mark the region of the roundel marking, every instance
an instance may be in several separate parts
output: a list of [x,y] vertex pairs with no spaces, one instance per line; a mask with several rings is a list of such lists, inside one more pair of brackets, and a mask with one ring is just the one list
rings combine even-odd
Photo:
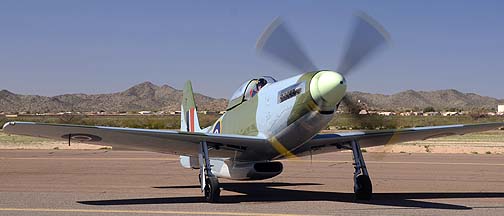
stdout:
[[97,142],[102,140],[102,138],[98,136],[89,134],[76,133],[78,134],[66,134],[62,136],[62,138],[67,139],[75,140],[80,141],[93,142]]
[[212,133],[219,134],[221,133],[221,121],[219,121],[221,120],[217,121],[212,131]]

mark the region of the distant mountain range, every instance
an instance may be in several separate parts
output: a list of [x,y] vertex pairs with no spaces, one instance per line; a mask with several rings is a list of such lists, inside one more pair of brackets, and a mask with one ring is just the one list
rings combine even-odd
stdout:
[[[106,111],[113,112],[150,110],[154,111],[161,110],[171,111],[180,110],[180,103],[182,96],[182,90],[175,89],[167,85],[159,86],[153,84],[149,82],[144,82],[121,92],[106,94],[67,94],[50,97],[33,95],[24,95],[16,94],[6,90],[0,91],[0,112],[34,112],[44,113],[66,111]],[[420,109],[431,106],[437,109],[447,109],[454,108],[466,110],[476,108],[495,109],[498,104],[504,104],[504,100],[490,97],[482,96],[472,93],[462,93],[456,90],[420,91],[410,90],[391,95],[375,94],[359,92],[351,92],[348,94],[352,100],[359,100],[370,109],[379,110]],[[199,110],[216,111],[220,111],[225,110],[227,103],[227,99],[218,99],[200,94],[195,94],[195,99]]]
[[427,107],[433,107],[437,110],[443,110],[455,108],[455,109],[468,110],[484,108],[488,110],[493,109],[497,109],[497,105],[504,104],[504,100],[480,95],[473,93],[463,93],[453,89],[447,90],[425,91],[419,91],[409,90],[390,95],[376,94],[357,92],[351,92],[348,94],[354,101],[359,100],[368,106],[372,110],[403,110],[407,109],[418,110]]
[[[43,113],[67,111],[79,111],[83,112],[90,111],[107,111],[111,112],[148,110],[155,111],[161,110],[172,111],[180,110],[180,104],[182,96],[182,90],[175,89],[167,85],[159,86],[153,84],[149,82],[144,82],[121,92],[106,94],[67,94],[50,97],[33,95],[23,95],[15,94],[6,90],[0,91],[0,111],[9,112],[19,112],[28,111],[32,113],[38,112]],[[217,99],[200,94],[195,94],[195,99],[199,110],[218,111],[224,110],[227,105],[227,100],[223,99]]]

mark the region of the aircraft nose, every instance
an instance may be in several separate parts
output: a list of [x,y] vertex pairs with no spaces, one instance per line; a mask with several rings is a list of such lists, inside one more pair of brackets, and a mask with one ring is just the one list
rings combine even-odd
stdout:
[[344,77],[340,74],[336,72],[332,71],[320,71],[313,77],[310,83],[310,92],[312,97],[322,109],[329,109],[333,110],[338,102],[344,97],[346,90],[346,81]]

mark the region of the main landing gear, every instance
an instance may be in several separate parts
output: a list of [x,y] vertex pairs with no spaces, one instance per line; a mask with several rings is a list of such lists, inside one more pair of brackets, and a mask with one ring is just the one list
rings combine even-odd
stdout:
[[202,141],[200,144],[199,163],[200,169],[199,178],[201,187],[201,191],[204,193],[206,201],[213,203],[218,202],[220,197],[220,189],[219,185],[218,178],[212,174],[210,162],[208,152],[208,147],[206,141]]
[[372,185],[364,160],[360,146],[357,141],[353,140],[351,143],[351,147],[353,154],[355,172],[354,173],[354,190],[355,196],[357,200],[370,200],[372,197]]

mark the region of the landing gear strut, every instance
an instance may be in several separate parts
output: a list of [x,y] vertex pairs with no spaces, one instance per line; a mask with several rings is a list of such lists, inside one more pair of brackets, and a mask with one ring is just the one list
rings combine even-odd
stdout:
[[200,178],[201,191],[204,193],[206,201],[213,203],[218,202],[220,195],[220,189],[218,179],[212,174],[210,162],[208,152],[208,147],[206,141],[202,141],[200,144],[199,162],[200,170],[199,178]]
[[353,155],[355,172],[354,173],[354,190],[355,196],[357,200],[370,200],[372,197],[372,185],[364,160],[360,146],[356,140],[352,140],[351,144]]

